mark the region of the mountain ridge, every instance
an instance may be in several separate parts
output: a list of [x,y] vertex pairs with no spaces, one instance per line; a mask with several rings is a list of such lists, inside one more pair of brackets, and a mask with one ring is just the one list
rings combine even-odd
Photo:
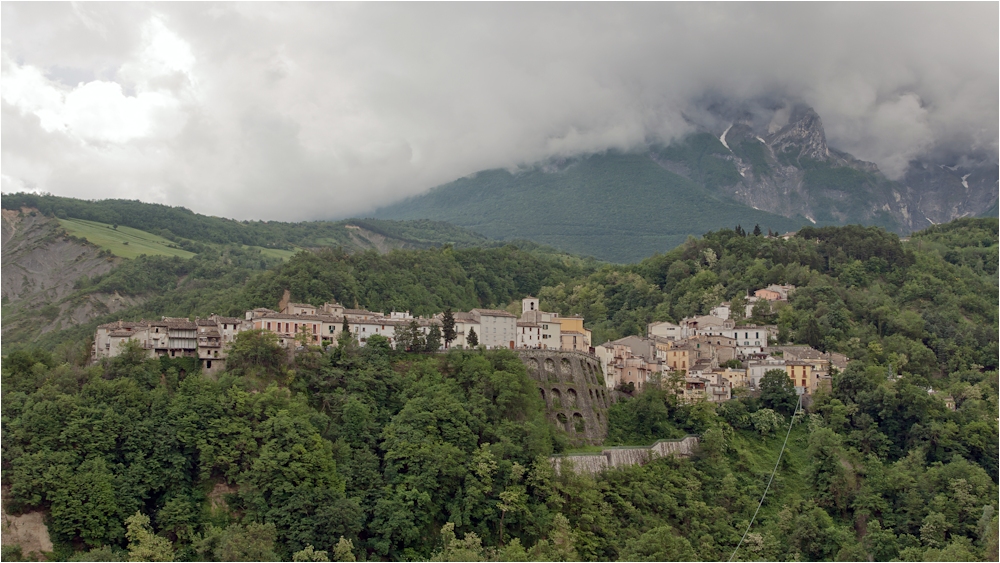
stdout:
[[[903,180],[889,180],[875,164],[829,146],[821,117],[813,108],[799,104],[777,104],[764,109],[715,110],[704,126],[691,119],[695,132],[667,146],[654,144],[629,152],[611,150],[540,162],[514,170],[488,169],[435,187],[420,195],[377,209],[372,216],[389,219],[431,219],[447,221],[501,239],[519,236],[610,261],[631,261],[680,243],[686,236],[737,225],[790,230],[803,225],[841,225],[855,223],[878,226],[902,235],[956,218],[986,214],[997,203],[997,167],[989,163],[953,165],[914,161]],[[589,169],[587,173],[604,177],[604,190],[585,189],[586,205],[576,201],[587,181],[580,177],[579,165],[602,160],[608,169]],[[665,197],[673,197],[673,202],[656,201],[648,183],[666,186]],[[532,210],[540,198],[548,205],[543,212],[545,229]],[[665,172],[658,175],[651,172],[644,160],[651,160]],[[648,221],[648,215],[671,215],[670,225],[656,219]],[[540,177],[546,174],[566,177],[561,183]],[[639,203],[632,192],[636,189],[649,199]],[[605,181],[612,172],[620,176],[616,182]],[[692,197],[678,198],[680,191]],[[609,230],[609,221],[619,226]]]

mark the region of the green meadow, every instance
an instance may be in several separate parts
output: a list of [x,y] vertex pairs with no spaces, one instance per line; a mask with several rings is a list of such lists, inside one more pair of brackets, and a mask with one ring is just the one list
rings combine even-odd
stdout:
[[167,239],[138,229],[120,225],[115,228],[111,225],[98,222],[72,218],[58,220],[70,235],[86,239],[102,249],[108,250],[117,256],[125,258],[135,258],[143,254],[150,255],[177,256],[183,258],[190,258],[195,254],[177,247],[174,243]]

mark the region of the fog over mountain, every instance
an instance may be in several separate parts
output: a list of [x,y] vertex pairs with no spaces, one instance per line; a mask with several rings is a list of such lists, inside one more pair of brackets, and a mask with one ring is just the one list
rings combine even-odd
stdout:
[[300,220],[358,215],[480,170],[517,167],[555,157],[667,143],[701,127],[721,134],[731,113],[745,119],[760,107],[760,119],[774,120],[776,109],[805,103],[821,115],[829,147],[875,163],[889,179],[904,179],[913,160],[943,165],[996,163],[998,147],[998,15],[997,3],[671,4],[540,4],[2,3],[2,191],[39,191],[90,199],[118,197],[186,206],[200,212],[237,218]]

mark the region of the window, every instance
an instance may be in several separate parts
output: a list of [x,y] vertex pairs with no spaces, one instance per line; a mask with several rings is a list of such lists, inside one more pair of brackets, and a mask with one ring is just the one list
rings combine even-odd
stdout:
[[206,364],[206,368],[210,369],[212,366],[212,362],[211,360],[207,360]]
[[269,321],[267,324],[267,330],[271,330],[271,324]]

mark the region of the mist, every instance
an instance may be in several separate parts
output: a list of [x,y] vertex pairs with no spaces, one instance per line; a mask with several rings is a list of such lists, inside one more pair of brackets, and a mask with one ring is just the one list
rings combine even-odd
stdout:
[[670,143],[700,126],[725,128],[706,110],[710,106],[751,107],[762,116],[793,103],[810,104],[822,117],[830,146],[875,163],[889,178],[901,178],[912,159],[925,158],[953,164],[963,159],[998,160],[998,4],[994,3],[752,3],[528,4],[262,3],[80,4],[2,3],[0,70],[2,97],[2,192],[27,190],[88,199],[125,198],[184,206],[201,213],[244,219],[298,220],[354,217],[482,169],[517,167],[548,159],[609,150],[637,150],[650,143]]

